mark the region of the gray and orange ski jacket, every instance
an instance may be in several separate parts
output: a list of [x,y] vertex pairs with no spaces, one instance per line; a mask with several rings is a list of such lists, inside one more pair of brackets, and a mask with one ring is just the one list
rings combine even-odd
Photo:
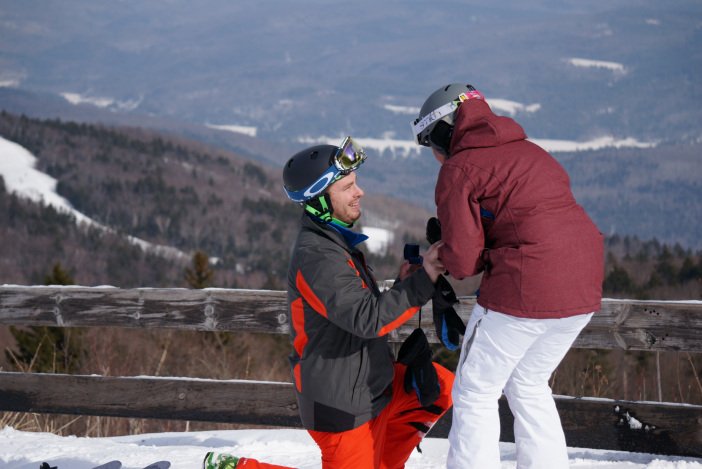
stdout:
[[411,318],[432,297],[434,286],[424,269],[420,269],[385,292],[380,292],[361,251],[349,245],[341,233],[334,228],[303,215],[300,229],[291,257],[288,276],[288,316],[293,350],[290,357],[293,379],[302,422],[305,429],[328,432],[340,432],[355,428],[377,416],[390,400],[394,358],[387,341],[387,334]]

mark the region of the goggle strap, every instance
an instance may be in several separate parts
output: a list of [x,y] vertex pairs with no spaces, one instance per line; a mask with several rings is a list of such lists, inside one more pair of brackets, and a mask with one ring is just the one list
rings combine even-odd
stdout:
[[[304,204],[304,208],[306,212],[320,219],[326,223],[333,221],[331,203],[326,199],[329,197],[328,194],[324,194],[309,200]],[[318,202],[319,208],[312,205]]]

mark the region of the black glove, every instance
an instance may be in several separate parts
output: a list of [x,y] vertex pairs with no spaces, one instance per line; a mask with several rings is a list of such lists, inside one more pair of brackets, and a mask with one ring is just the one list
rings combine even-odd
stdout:
[[426,407],[434,403],[439,396],[440,392],[440,387],[437,374],[432,361],[432,353],[425,335],[421,328],[416,328],[403,343],[398,353],[398,362],[407,366],[404,378],[404,386],[405,392],[410,393],[414,389],[422,406]]
[[442,237],[441,230],[441,225],[437,217],[432,217],[427,221],[426,230],[426,238],[429,244],[433,244],[438,241],[440,241]]
[[435,291],[432,299],[433,319],[437,336],[441,342],[448,350],[453,351],[457,349],[460,345],[460,335],[465,335],[466,326],[456,312],[454,308],[454,304],[458,304],[458,300],[452,287],[443,275],[439,275],[435,287]]

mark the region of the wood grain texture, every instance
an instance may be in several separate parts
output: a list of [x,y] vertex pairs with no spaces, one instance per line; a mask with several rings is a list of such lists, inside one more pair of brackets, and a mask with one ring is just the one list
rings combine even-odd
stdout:
[[[233,380],[225,381],[179,378],[77,376],[54,374],[32,374],[0,372],[0,410],[8,411],[187,420],[264,425],[301,428],[292,383]],[[638,402],[555,396],[568,446],[702,457],[702,406],[664,403]],[[504,396],[499,402],[501,425],[501,441],[514,442],[513,418]],[[430,431],[431,437],[447,437],[452,417],[449,411]]]
[[[40,287],[0,286],[0,324],[76,327],[110,326],[132,328],[167,328],[216,331],[231,331],[288,334],[286,293],[281,291],[218,289],[191,290],[187,289],[159,289],[153,288],[123,289],[108,287]],[[601,311],[596,314],[577,339],[573,347],[580,348],[702,352],[702,301],[673,302],[603,299]],[[402,342],[419,324],[417,315],[401,327],[391,332],[390,341]],[[431,302],[422,308],[422,324],[431,343],[438,343],[431,320]],[[474,297],[462,297],[457,308],[459,315],[466,321],[476,301]]]

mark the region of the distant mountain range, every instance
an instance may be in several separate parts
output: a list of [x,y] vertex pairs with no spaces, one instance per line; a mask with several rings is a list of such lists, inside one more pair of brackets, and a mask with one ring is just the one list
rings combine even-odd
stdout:
[[433,211],[433,185],[439,168],[427,152],[411,145],[409,123],[426,96],[441,84],[467,80],[483,91],[496,112],[516,118],[532,140],[545,145],[568,168],[577,197],[605,233],[630,234],[700,248],[701,195],[702,83],[697,79],[702,68],[702,4],[692,0],[670,3],[622,0],[599,3],[506,0],[497,4],[405,1],[340,3],[309,0],[294,3],[206,0],[195,9],[185,0],[162,2],[90,2],[86,0],[47,3],[32,1],[0,4],[0,108],[18,114],[155,129],[215,146],[278,169],[297,150],[316,141],[336,141],[349,134],[363,140],[371,157],[360,175],[371,193],[389,195]]
[[294,142],[308,136],[352,134],[357,137],[411,140],[408,124],[412,116],[398,114],[398,110],[418,108],[431,91],[451,81],[471,82],[493,100],[509,103],[532,138],[586,141],[603,135],[647,141],[686,141],[700,137],[702,83],[696,79],[702,66],[701,4],[695,0],[664,2],[652,0],[593,2],[538,0],[527,3],[515,0],[488,3],[451,0],[438,4],[413,0],[334,2],[303,0],[291,5],[283,0],[255,1],[203,0],[195,9],[188,0],[97,2],[78,0],[51,2],[32,0],[0,4],[0,85],[60,95],[71,102],[103,107],[114,112],[135,112],[203,124],[253,127],[262,140]]

